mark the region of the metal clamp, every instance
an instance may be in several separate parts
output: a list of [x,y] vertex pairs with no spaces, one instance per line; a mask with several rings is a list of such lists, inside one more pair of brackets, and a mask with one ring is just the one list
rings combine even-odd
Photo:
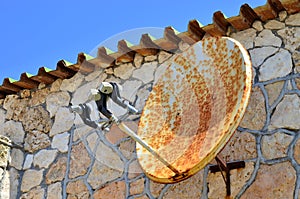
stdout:
[[[226,192],[227,196],[230,196],[231,194],[230,174],[230,170],[241,168],[244,168],[245,166],[245,162],[243,161],[227,162],[222,159],[220,155],[217,155],[215,158],[217,162],[217,165],[213,165],[209,167],[209,169],[212,173],[221,172],[222,177],[226,185]],[[225,176],[224,177],[223,171],[225,172]]]

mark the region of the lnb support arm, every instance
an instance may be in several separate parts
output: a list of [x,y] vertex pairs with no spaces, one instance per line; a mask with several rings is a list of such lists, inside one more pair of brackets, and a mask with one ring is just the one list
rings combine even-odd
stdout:
[[107,108],[107,101],[110,97],[111,99],[111,100],[123,108],[128,110],[129,113],[134,114],[138,114],[139,112],[134,106],[130,105],[131,104],[120,96],[119,86],[115,83],[111,82],[102,82],[100,86],[99,92],[101,96],[100,100],[97,100],[96,102],[99,112],[100,112],[106,117],[109,119],[114,116],[113,115]]
[[134,114],[138,114],[139,112],[134,106],[130,105],[130,103],[121,97],[120,94],[119,88],[117,84],[115,83],[109,83],[113,86],[113,90],[110,96],[113,101],[120,106],[128,110],[130,114],[131,113]]
[[[123,108],[128,110],[128,113],[133,114],[137,114],[140,112],[126,100],[121,97],[119,88],[118,84],[111,82],[102,82],[98,89],[91,89],[89,95],[89,100],[93,100],[96,103],[98,111],[107,118],[106,121],[111,121],[118,122],[118,118],[116,118],[113,114],[107,107],[107,103],[109,98],[114,102]],[[93,128],[98,128],[99,124],[95,121],[91,120],[90,116],[93,108],[90,105],[86,104],[81,104],[77,105],[71,106],[71,111],[73,112],[77,112],[80,116],[85,124],[92,127]]]
[[[161,156],[149,145],[145,142],[129,128],[121,121],[112,114],[107,108],[107,102],[110,97],[116,104],[122,107],[127,109],[129,113],[133,114],[137,114],[140,112],[127,101],[120,96],[119,88],[116,83],[108,82],[102,82],[98,90],[94,89],[91,90],[91,95],[89,98],[95,101],[99,112],[103,114],[108,120],[108,123],[101,126],[102,129],[106,129],[109,126],[114,122],[116,123],[119,128],[142,146],[167,167],[174,172],[175,177],[180,175],[180,172],[174,167],[165,159]],[[91,110],[91,106],[78,105],[80,106],[71,106],[71,110],[79,113],[85,124],[94,127],[94,124],[96,124],[98,128],[100,125],[95,122],[91,122],[89,114]]]

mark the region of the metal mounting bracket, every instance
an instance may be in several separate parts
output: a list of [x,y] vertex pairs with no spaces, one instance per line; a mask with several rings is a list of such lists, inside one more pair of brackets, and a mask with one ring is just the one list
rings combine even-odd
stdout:
[[[224,180],[226,187],[226,192],[227,196],[230,196],[231,194],[230,174],[230,170],[241,168],[244,168],[245,166],[245,162],[243,161],[239,161],[227,162],[222,159],[220,155],[217,155],[215,158],[217,162],[217,165],[211,165],[209,168],[209,169],[212,173],[221,172],[223,180]],[[223,172],[225,172],[226,175],[224,176]]]

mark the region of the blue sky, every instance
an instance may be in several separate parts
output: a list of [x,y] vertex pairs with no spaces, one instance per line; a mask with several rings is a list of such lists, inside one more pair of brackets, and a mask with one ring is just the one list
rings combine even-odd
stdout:
[[[115,38],[118,34],[126,39],[133,32],[136,36],[140,31],[127,31],[132,29],[148,30],[154,34],[158,34],[162,31],[164,27],[172,26],[180,32],[187,31],[188,20],[196,19],[204,25],[212,23],[212,17],[214,12],[220,10],[228,17],[239,15],[239,9],[242,4],[247,3],[253,8],[265,4],[267,0],[181,0],[165,1],[161,0],[141,1],[132,0],[122,1],[108,0],[110,1],[100,1],[88,0],[84,1],[72,0],[53,0],[49,1],[27,0],[13,0],[9,1],[2,1],[0,9],[0,42],[1,46],[0,51],[0,85],[5,77],[10,77],[18,80],[21,73],[26,72],[33,74],[37,74],[38,68],[44,66],[55,70],[57,61],[65,59],[71,62],[76,62],[78,52],[84,52],[89,53],[100,44],[112,45],[109,48],[114,48],[115,44],[109,44],[104,41],[112,41],[108,38]],[[134,40],[129,42],[135,44]]]

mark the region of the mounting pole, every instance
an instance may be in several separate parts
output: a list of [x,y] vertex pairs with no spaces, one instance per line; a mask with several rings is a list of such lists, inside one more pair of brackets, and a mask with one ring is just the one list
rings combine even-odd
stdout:
[[[243,161],[241,161],[227,162],[222,159],[220,155],[217,155],[215,158],[217,162],[217,165],[211,165],[209,168],[209,169],[212,173],[221,172],[221,174],[226,186],[226,195],[229,196],[231,195],[231,191],[230,176],[230,170],[241,168],[244,168],[245,166],[245,162]],[[224,171],[226,175],[224,177],[223,171]]]
[[123,132],[130,136],[133,140],[137,142],[141,145],[155,157],[166,166],[171,170],[177,175],[180,175],[180,172],[174,167],[169,163],[162,157],[150,146],[145,142],[129,128],[122,122],[118,122],[117,125]]

